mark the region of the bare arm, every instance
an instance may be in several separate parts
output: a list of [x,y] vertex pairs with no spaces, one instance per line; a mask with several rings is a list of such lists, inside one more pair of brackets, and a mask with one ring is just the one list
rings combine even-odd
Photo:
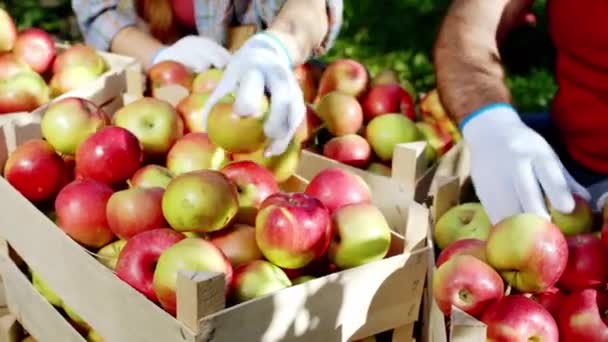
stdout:
[[435,46],[434,57],[438,88],[443,103],[449,113],[459,122],[466,116],[480,107],[494,103],[509,103],[511,99],[510,93],[504,82],[504,74],[498,49],[498,41],[517,24],[519,18],[529,7],[533,0],[454,0],[443,23]]
[[151,65],[152,57],[163,45],[149,34],[133,26],[125,28],[118,32],[112,40],[111,47],[111,51],[120,54],[130,56],[138,60],[146,71]]

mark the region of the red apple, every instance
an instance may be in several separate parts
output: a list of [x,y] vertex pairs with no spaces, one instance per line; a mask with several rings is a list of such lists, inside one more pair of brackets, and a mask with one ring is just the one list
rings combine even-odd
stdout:
[[343,206],[351,204],[364,203],[371,203],[371,190],[365,181],[359,176],[355,174],[337,167],[333,167],[325,169],[317,174],[310,182],[305,189],[305,193],[320,200],[329,211],[331,215],[338,209]]
[[283,270],[270,262],[263,260],[256,260],[249,263],[242,265],[234,270],[233,286],[234,286],[233,292],[237,303],[241,303],[256,298],[265,296],[285,288],[290,287],[292,283]]
[[197,94],[208,94],[212,92],[217,86],[221,80],[223,75],[223,70],[219,69],[211,68],[199,74],[194,78],[192,85],[192,93]]
[[26,198],[33,202],[38,202],[48,200],[55,196],[59,191],[68,181],[68,172],[63,160],[55,151],[50,144],[41,139],[33,139],[25,142],[17,147],[9,156],[4,167],[4,176],[7,181]]
[[91,248],[99,248],[106,245],[114,239],[114,235],[109,228],[106,216],[106,204],[114,191],[107,184],[93,180],[75,180],[63,188],[58,194],[55,201],[55,209],[57,217],[57,223],[60,228],[73,239],[84,246]]
[[608,282],[608,249],[604,247],[600,239],[592,233],[573,235],[567,238],[568,248],[568,259],[566,268],[558,282],[558,286],[566,290],[573,292],[587,288],[598,288],[604,285]]
[[551,315],[543,306],[529,298],[522,295],[512,295],[504,297],[500,300],[487,308],[481,319],[487,326],[487,337],[488,341],[531,341],[556,342],[560,341],[558,327],[555,321]]
[[386,162],[392,160],[394,150],[397,144],[413,142],[421,140],[422,136],[414,122],[408,118],[400,114],[385,114],[376,117],[370,121],[365,130],[365,136],[375,153],[381,160]]
[[13,52],[17,58],[25,62],[35,71],[40,74],[46,73],[51,67],[56,55],[55,43],[52,36],[48,33],[38,28],[29,28],[20,32],[19,32],[13,48]]
[[339,136],[356,133],[361,129],[363,122],[363,115],[361,107],[356,98],[347,94],[339,92],[332,92],[321,98],[316,108],[319,116],[325,124],[329,132],[335,136]]
[[162,228],[158,228],[142,232],[130,238],[120,253],[115,268],[115,272],[118,277],[147,297],[150,301],[158,302],[153,286],[153,278],[157,263],[163,252],[178,242],[186,238],[183,234],[167,228]]
[[99,55],[95,49],[82,43],[76,43],[58,54],[53,64],[53,73],[59,73],[64,69],[75,67],[84,67],[88,68],[97,75],[101,75],[106,71],[108,67],[104,59]]
[[177,104],[176,109],[184,122],[187,133],[194,132],[205,132],[204,123],[202,117],[202,110],[208,98],[209,94],[191,93]]
[[85,66],[72,66],[61,70],[53,75],[49,83],[49,86],[53,97],[57,97],[77,89],[88,86],[89,84],[98,79],[100,75],[96,71],[89,67]]
[[565,292],[556,287],[552,287],[539,294],[535,294],[533,298],[546,309],[556,320],[559,311],[560,311],[563,302],[566,297]]
[[435,152],[437,157],[443,156],[453,145],[454,141],[450,134],[446,132],[441,131],[438,127],[430,124],[426,122],[420,121],[421,122],[416,122],[416,126],[426,141],[432,149],[433,152]]
[[321,120],[318,116],[314,110],[310,105],[306,105],[307,110],[305,120],[301,123],[297,130],[295,134],[295,139],[303,144],[311,140],[310,139],[314,137],[315,132],[321,124]]
[[194,76],[183,64],[175,61],[167,60],[156,64],[150,68],[147,74],[150,83],[150,87],[152,90],[152,94],[155,98],[155,89],[166,86],[173,85],[179,85],[190,91],[191,89]]
[[112,126],[108,126],[98,131],[90,136],[80,144],[76,152],[76,172],[85,178],[89,178],[103,182],[112,185],[125,181],[135,173],[142,163],[143,157],[142,147],[136,136],[124,128]]
[[368,142],[362,137],[356,134],[349,134],[332,138],[323,146],[323,155],[331,159],[350,165],[357,167],[365,167],[369,162],[371,158],[371,148]]
[[149,164],[137,170],[130,179],[129,182],[130,186],[134,188],[136,187],[147,188],[159,187],[165,189],[170,182],[174,177],[171,171],[164,167],[159,165]]
[[351,59],[338,59],[330,64],[324,71],[319,83],[318,92],[318,98],[322,97],[331,92],[335,91],[339,91],[355,97],[358,97],[364,93],[367,88],[369,80],[369,76],[365,67],[360,63]]
[[42,76],[32,71],[27,72],[21,72],[9,78],[4,79],[0,79],[0,114],[4,113],[25,112],[32,111],[45,104],[50,100],[50,91]]
[[374,117],[384,114],[391,113],[402,113],[411,120],[415,120],[416,116],[414,100],[399,84],[391,83],[372,86],[368,93],[365,96],[362,102],[362,106],[366,121],[371,121]]
[[221,250],[234,267],[256,260],[260,260],[264,258],[257,244],[255,234],[255,227],[243,224],[236,224],[231,227],[220,231],[212,235],[208,240]]
[[450,316],[453,305],[454,306],[474,317],[479,318],[489,306],[503,297],[504,291],[504,284],[500,275],[488,265],[482,261],[470,255],[459,255],[451,258],[441,265],[435,272],[433,277],[432,292],[436,302],[440,309],[446,316]]
[[563,301],[558,312],[557,322],[560,329],[560,341],[568,342],[585,341],[608,341],[608,318],[606,313],[608,312],[608,295],[593,289],[586,289],[568,295]]
[[332,229],[329,211],[318,199],[303,193],[277,193],[268,197],[262,204],[256,219],[256,240],[259,247],[266,259],[283,268],[294,269],[304,267],[314,260],[319,258],[327,251],[332,235]]
[[12,18],[4,9],[0,8],[0,54],[11,51],[14,47],[17,36],[17,31],[16,26]]
[[17,58],[13,53],[7,53],[0,56],[0,80],[9,78],[14,76],[22,72],[33,72],[33,71],[28,64]]
[[305,102],[309,103],[313,102],[317,94],[317,86],[313,68],[312,64],[308,63],[303,64],[299,65],[294,68],[294,75],[302,91]]
[[206,133],[199,132],[197,133],[190,133],[184,136],[175,143],[169,151],[167,155],[167,167],[175,176],[186,172],[209,169],[217,170],[223,167],[229,160],[228,154],[222,149],[213,144]]
[[296,173],[301,153],[301,142],[294,139],[283,153],[279,155],[270,157],[265,157],[264,155],[265,147],[250,154],[233,154],[232,157],[234,161],[245,160],[251,160],[265,167],[272,172],[277,182],[281,183],[286,181]]
[[172,0],[170,3],[172,12],[175,17],[176,21],[180,23],[183,27],[188,28],[196,28],[195,6],[193,1],[187,0]]
[[456,241],[450,244],[444,249],[440,253],[438,257],[436,263],[437,268],[450,259],[458,255],[471,255],[484,262],[486,262],[486,258],[485,253],[486,243],[485,241],[473,238],[469,238]]
[[112,195],[107,204],[106,211],[107,219],[109,227],[115,235],[122,239],[129,239],[137,234],[145,231],[169,226],[162,213],[162,198],[165,190],[161,188],[131,188],[116,192]]

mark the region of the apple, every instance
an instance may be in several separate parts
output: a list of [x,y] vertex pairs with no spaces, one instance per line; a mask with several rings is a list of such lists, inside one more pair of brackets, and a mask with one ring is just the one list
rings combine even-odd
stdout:
[[88,332],[88,333],[86,337],[87,342],[105,342],[106,340],[96,331],[92,329]]
[[382,259],[387,255],[390,246],[391,238],[391,230],[389,225],[381,211],[376,207],[367,203],[358,203],[340,207],[334,213],[332,217],[332,223],[335,234],[329,249],[329,258],[338,268],[342,269],[351,268]]
[[341,136],[335,137],[329,140],[323,147],[323,155],[331,159],[350,165],[357,167],[365,167],[369,162],[371,158],[371,148],[368,142],[362,136],[355,134],[348,134]]
[[168,169],[175,175],[183,174],[187,172],[207,169],[218,170],[228,163],[229,159],[227,152],[221,148],[212,143],[207,134],[207,133],[198,132],[187,134],[181,138],[172,146],[167,155],[167,160],[166,164]]
[[50,144],[41,139],[31,139],[18,146],[9,156],[5,164],[4,171],[4,177],[12,186],[31,202],[42,202],[53,198],[68,181],[68,172],[63,160],[55,151]]
[[487,308],[481,319],[487,326],[487,341],[531,341],[556,342],[560,341],[558,327],[555,320],[547,310],[541,305],[533,300],[522,295],[512,295],[504,297]]
[[573,212],[568,214],[561,213],[552,207],[549,201],[547,199],[547,204],[552,221],[566,236],[570,236],[578,234],[591,232],[593,225],[593,212],[591,207],[587,201],[584,198],[577,194],[572,194],[575,201],[575,207]]
[[200,238],[185,238],[170,247],[163,252],[158,260],[154,273],[153,282],[154,291],[162,307],[171,314],[175,315],[176,311],[176,285],[179,271],[184,270],[198,272],[213,272],[224,273],[226,280],[226,293],[228,293],[232,282],[233,272],[231,264],[219,249],[210,242]]
[[138,169],[132,176],[129,181],[130,187],[136,188],[137,187],[146,188],[150,188],[159,187],[165,189],[170,182],[174,177],[173,173],[165,167],[158,165],[153,164],[149,164]]
[[309,275],[304,275],[296,278],[291,281],[294,286],[297,285],[302,284],[311,280],[317,279],[316,277]]
[[127,241],[121,239],[110,243],[101,248],[96,254],[96,259],[101,263],[113,271],[115,269],[118,258]]
[[403,143],[407,143],[421,140],[421,134],[413,121],[400,114],[385,114],[376,117],[369,122],[365,129],[365,136],[377,156],[383,161],[391,161],[393,156],[393,151],[397,144]]
[[217,86],[221,80],[223,76],[223,70],[219,69],[211,68],[207,70],[202,72],[195,76],[192,85],[192,93],[197,94],[208,94],[212,92]]
[[202,110],[210,94],[191,93],[180,101],[175,108],[184,122],[187,133],[194,132],[206,132],[202,116]]
[[327,250],[333,234],[330,214],[326,207],[317,199],[307,194],[301,193],[277,193],[268,197],[261,205],[260,210],[256,218],[256,241],[263,254],[269,261],[282,268],[293,269],[301,268],[320,258]]
[[128,104],[117,111],[113,117],[113,124],[119,127],[125,128],[135,135],[142,144],[144,153],[148,156],[155,157],[166,155],[175,142],[182,137],[183,131],[179,126],[177,113],[170,103],[150,97],[144,97]]
[[280,155],[269,157],[264,156],[265,149],[263,148],[248,154],[233,154],[232,156],[234,161],[247,160],[251,160],[266,168],[272,172],[277,182],[281,183],[287,180],[296,173],[296,172],[300,158],[301,148],[301,142],[295,140],[290,143],[285,151]]
[[365,181],[359,176],[351,172],[342,169],[338,167],[331,167],[323,170],[313,177],[305,189],[305,193],[320,200],[329,211],[331,215],[338,209],[343,206],[351,204],[366,203],[371,203],[371,190]]
[[341,92],[335,91],[323,96],[318,103],[316,107],[317,113],[325,124],[329,132],[335,136],[339,136],[356,133],[361,129],[363,122],[363,114],[361,106],[355,97]]
[[[17,58],[14,54],[10,53],[6,53],[1,55],[0,56],[0,80],[9,78],[23,72],[33,72],[33,71],[28,64]],[[0,12],[0,16],[1,17],[2,12]],[[0,22],[2,19],[0,18]]]
[[0,54],[11,51],[14,47],[17,36],[17,31],[16,26],[13,20],[9,14],[2,8],[0,8]]
[[89,248],[99,248],[106,245],[114,239],[114,236],[108,225],[106,214],[106,204],[114,191],[107,184],[89,179],[87,180],[77,180],[73,181],[61,189],[55,200],[55,209],[57,217],[57,224],[64,232],[77,242]]
[[512,287],[522,292],[538,293],[544,291],[555,284],[562,275],[566,268],[568,257],[568,244],[563,234],[554,224],[542,217],[529,213],[515,215],[502,220],[493,227],[487,240],[486,249],[486,255],[488,263],[497,270]]
[[320,98],[333,91],[338,91],[356,97],[358,97],[364,93],[367,88],[369,80],[369,75],[364,65],[352,59],[339,59],[332,62],[324,71],[319,82],[318,93],[318,97]]
[[373,87],[374,86],[386,84],[399,84],[400,80],[399,76],[395,70],[391,69],[385,69],[376,74],[373,78],[371,82],[371,86]]
[[568,246],[568,256],[567,265],[564,272],[558,282],[559,287],[569,291],[574,292],[588,288],[598,288],[608,283],[608,249],[604,247],[600,239],[591,233],[573,235],[566,238]]
[[130,238],[120,253],[116,265],[115,272],[118,277],[144,295],[153,302],[158,302],[153,286],[153,277],[157,263],[163,252],[178,242],[186,238],[183,234],[168,228],[159,227],[155,229],[144,231]]
[[49,83],[52,96],[56,97],[88,85],[99,78],[99,74],[94,70],[85,66],[75,66],[63,69],[53,75]]
[[234,267],[256,260],[260,260],[264,258],[256,242],[255,227],[243,224],[235,224],[227,229],[224,229],[210,236],[208,240],[221,250]]
[[482,261],[470,255],[458,255],[454,256],[438,267],[433,276],[432,289],[433,296],[439,308],[446,316],[450,316],[452,309],[452,305],[474,317],[479,318],[489,306],[502,298],[504,293],[504,284],[500,275],[488,265]]
[[9,78],[4,79],[0,79],[0,114],[18,112],[26,112],[31,111],[47,103],[50,99],[50,92],[49,88],[42,77],[31,70],[30,72],[21,72]]
[[321,124],[321,120],[311,106],[307,104],[306,107],[307,109],[305,118],[296,131],[295,135],[295,139],[301,143],[306,143],[310,141],[314,136],[318,128]]
[[421,122],[416,122],[416,126],[436,156],[439,157],[443,156],[453,145],[454,141],[450,134],[442,131],[436,126],[430,124],[426,122],[420,121]]
[[551,287],[544,292],[533,295],[533,299],[543,306],[556,320],[557,316],[561,308],[564,300],[567,296],[565,292],[556,287]]
[[234,183],[219,171],[209,170],[201,170],[182,174],[174,178],[166,188],[162,201],[162,210],[165,217],[171,227],[179,231],[189,231],[206,233],[221,230],[231,223],[239,209],[237,188]]
[[56,55],[55,43],[52,36],[48,33],[38,28],[28,28],[18,33],[17,38],[14,44],[12,52],[16,57],[26,63],[35,71],[40,74],[46,73],[51,67]]
[[371,163],[370,163],[366,170],[374,174],[380,175],[382,176],[391,177],[392,175],[392,168],[384,164],[377,162],[373,162]]
[[299,65],[294,68],[294,75],[296,79],[303,94],[304,101],[308,103],[312,103],[317,95],[317,84],[314,73],[313,66],[309,63],[305,63]]
[[82,43],[76,43],[65,50],[57,54],[56,58],[53,64],[52,73],[60,73],[62,70],[74,67],[83,67],[90,68],[92,72],[98,75],[102,75],[108,68],[108,66],[103,58],[99,55],[95,49]]
[[411,120],[416,120],[415,104],[412,96],[405,91],[399,84],[390,83],[372,86],[363,98],[362,103],[363,112],[366,120],[369,121],[378,116],[389,113],[401,113]]
[[48,286],[40,277],[38,273],[31,271],[32,280],[32,284],[35,289],[53,306],[62,307],[63,303],[62,299],[51,289]]
[[484,262],[486,262],[486,257],[485,253],[486,243],[485,241],[473,238],[469,238],[456,241],[450,244],[444,249],[440,253],[438,257],[436,262],[436,266],[439,267],[448,260],[458,255],[471,255]]
[[82,334],[86,334],[91,330],[91,326],[85,321],[68,306],[64,302],[62,307],[68,318],[70,322],[74,326],[76,330]]
[[437,89],[433,89],[421,98],[420,105],[420,109],[422,116],[429,116],[437,120],[444,119],[449,117],[442,103]]
[[608,295],[595,289],[585,289],[573,293],[567,296],[562,302],[561,307],[558,312],[557,322],[560,329],[560,341],[568,342],[573,341],[608,341],[608,318],[606,314],[608,311]]
[[270,262],[263,260],[256,260],[240,266],[234,270],[233,281],[234,290],[233,291],[236,302],[241,303],[255,298],[262,297],[293,285],[283,270]]
[[189,91],[191,90],[194,76],[184,65],[176,61],[168,60],[156,64],[151,67],[148,72],[147,75],[150,82],[150,87],[152,90],[153,97],[155,97],[155,90],[158,88],[171,85],[180,85]]
[[82,98],[72,97],[68,97],[50,104],[43,113],[40,126],[43,138],[47,140],[55,149],[59,153],[70,155],[74,155],[80,144],[94,133],[107,126],[110,122],[108,114],[92,102]]
[[434,238],[437,245],[441,250],[453,243],[461,239],[474,238],[481,240],[487,240],[492,228],[492,224],[482,204],[477,202],[471,202],[458,205],[451,208],[442,215],[437,221],[434,231]]
[[107,219],[110,230],[118,237],[122,239],[129,239],[138,234],[145,231],[169,226],[162,213],[162,199],[164,192],[164,188],[142,188],[136,187],[115,192],[110,198],[107,204],[106,211]]

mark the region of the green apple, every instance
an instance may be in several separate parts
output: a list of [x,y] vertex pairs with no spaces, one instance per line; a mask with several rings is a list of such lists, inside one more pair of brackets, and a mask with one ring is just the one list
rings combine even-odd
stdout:
[[303,275],[292,280],[293,285],[297,285],[316,279],[316,277],[309,275]]
[[575,202],[575,207],[573,212],[568,214],[561,213],[553,208],[548,200],[546,202],[548,206],[552,221],[566,236],[570,236],[587,232],[591,232],[593,225],[593,212],[591,207],[587,201],[577,194],[573,194]]
[[51,304],[58,307],[62,307],[63,303],[62,299],[57,296],[47,285],[40,277],[36,272],[31,271],[32,279],[32,284],[35,289]]
[[374,174],[380,175],[382,176],[391,177],[392,173],[392,168],[384,164],[376,162],[371,162],[367,169],[367,171],[368,171]]
[[291,286],[292,284],[285,272],[280,268],[270,262],[263,260],[256,260],[238,267],[234,272],[234,295],[237,302],[239,303],[270,294],[277,291]]
[[77,329],[78,330],[85,333],[85,334],[89,332],[91,329],[90,325],[86,322],[75,312],[68,306],[64,303],[62,307],[69,319],[76,325]]
[[100,77],[96,70],[87,66],[71,66],[60,70],[59,72],[55,73],[51,79],[49,84],[51,91],[51,97],[57,97],[73,90],[86,86]]
[[372,119],[366,127],[365,132],[366,137],[376,155],[383,161],[391,161],[393,156],[393,152],[397,144],[413,142],[422,139],[421,134],[413,121],[402,114],[383,114]]
[[144,166],[135,172],[132,176],[128,182],[130,187],[144,187],[142,188],[159,187],[165,189],[174,177],[173,173],[165,167],[159,165],[149,164]]
[[481,204],[476,202],[466,203],[453,207],[444,213],[437,221],[434,231],[434,238],[437,245],[440,249],[444,249],[449,245],[454,242],[462,239],[473,238],[485,241],[490,233],[492,226],[491,222],[485,210]]
[[215,89],[222,78],[224,70],[220,69],[211,68],[198,74],[195,77],[192,84],[192,93],[199,94],[205,94],[209,93]]
[[196,132],[187,134],[181,138],[172,146],[167,155],[167,160],[166,164],[168,169],[175,175],[179,175],[186,172],[209,169],[213,170],[217,170],[221,168],[229,162],[229,157],[226,151],[212,143],[207,134],[202,132]]
[[105,341],[98,332],[94,330],[90,330],[86,337],[87,341],[88,342],[103,342]]
[[261,149],[249,154],[233,154],[233,160],[237,161],[242,160],[251,160],[269,169],[273,174],[277,182],[281,183],[285,181],[295,174],[300,159],[301,149],[301,143],[296,140],[293,140],[284,152],[278,156],[268,157],[264,156],[265,149]]
[[120,239],[109,244],[103,247],[97,252],[96,259],[101,263],[110,269],[114,270],[120,253],[124,247],[127,241],[122,239]]

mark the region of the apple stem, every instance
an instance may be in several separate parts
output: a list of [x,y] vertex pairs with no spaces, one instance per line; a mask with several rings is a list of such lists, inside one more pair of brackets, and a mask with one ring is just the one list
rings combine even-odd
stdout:
[[509,296],[511,294],[512,286],[509,284],[508,284],[505,291],[505,296]]

